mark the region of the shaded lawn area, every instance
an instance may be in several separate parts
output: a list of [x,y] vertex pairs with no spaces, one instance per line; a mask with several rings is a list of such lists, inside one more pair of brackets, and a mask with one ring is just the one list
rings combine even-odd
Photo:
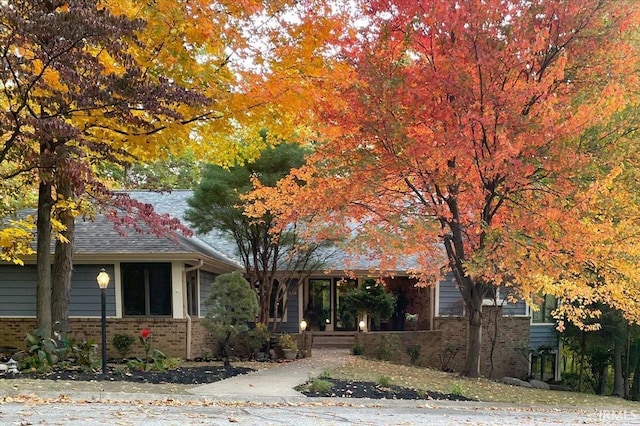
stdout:
[[465,378],[455,373],[447,373],[428,368],[394,364],[385,361],[373,360],[358,356],[353,358],[349,364],[323,373],[322,377],[331,379],[378,382],[382,376],[388,377],[389,383],[418,391],[460,395],[472,400],[528,405],[535,404],[555,406],[587,407],[594,408],[621,408],[640,412],[640,402],[630,401],[615,397],[573,392],[549,391],[512,386],[484,378],[476,379]]

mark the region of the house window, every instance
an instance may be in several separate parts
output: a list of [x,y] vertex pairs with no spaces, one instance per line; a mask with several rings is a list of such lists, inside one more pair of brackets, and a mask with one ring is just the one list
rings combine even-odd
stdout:
[[349,309],[349,306],[345,303],[346,295],[358,287],[356,279],[336,279],[335,284],[335,290],[334,329],[337,331],[355,331],[358,324],[357,315]]
[[487,290],[482,303],[485,306],[500,306],[503,304],[503,300],[500,288],[495,286],[490,286]]
[[545,295],[542,299],[538,310],[532,310],[532,322],[535,323],[551,324],[555,323],[555,319],[552,316],[552,312],[557,306],[557,299],[553,296],[549,295]]
[[537,380],[546,381],[553,380],[555,379],[556,363],[556,353],[552,351],[542,350],[531,356],[531,376]]
[[171,287],[171,263],[121,263],[123,299],[123,313],[127,316],[169,316],[172,314]]

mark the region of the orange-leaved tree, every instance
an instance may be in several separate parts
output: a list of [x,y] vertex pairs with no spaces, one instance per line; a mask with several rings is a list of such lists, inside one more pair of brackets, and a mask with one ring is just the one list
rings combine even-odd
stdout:
[[[451,271],[463,297],[468,325],[468,335],[465,376],[479,376],[481,347],[482,301],[492,287],[506,285],[527,301],[540,291],[567,296],[580,294],[589,284],[584,280],[573,280],[573,287],[560,288],[555,284],[565,276],[567,261],[581,262],[591,257],[595,234],[584,224],[590,208],[585,202],[594,183],[611,175],[603,169],[587,177],[595,150],[585,148],[585,140],[600,141],[601,133],[589,129],[602,126],[637,99],[634,91],[637,50],[627,40],[638,19],[636,2],[592,0],[573,2],[554,0],[511,2],[499,0],[452,2],[444,0],[420,1],[362,1],[361,31],[356,37],[343,39],[342,58],[353,67],[352,78],[335,83],[335,96],[327,97],[316,111],[322,124],[318,131],[323,137],[307,167],[292,174],[288,182],[290,214],[314,213],[324,224],[356,226],[358,234],[348,248],[379,253],[383,270],[411,258],[416,275],[431,284],[443,271]],[[295,180],[307,183],[299,188]]]

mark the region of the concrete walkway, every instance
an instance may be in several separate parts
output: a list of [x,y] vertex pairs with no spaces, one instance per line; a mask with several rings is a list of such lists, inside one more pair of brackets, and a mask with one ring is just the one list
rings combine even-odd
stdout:
[[231,397],[244,397],[248,398],[255,397],[299,397],[304,396],[293,388],[320,374],[325,370],[344,365],[349,361],[350,354],[348,349],[313,349],[313,357],[285,363],[275,367],[262,370],[189,389],[189,393],[200,396],[220,398]]

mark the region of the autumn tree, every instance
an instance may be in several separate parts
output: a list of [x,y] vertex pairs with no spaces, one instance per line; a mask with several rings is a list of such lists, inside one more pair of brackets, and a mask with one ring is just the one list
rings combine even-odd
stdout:
[[[583,269],[589,247],[595,247],[596,235],[582,223],[588,212],[583,202],[594,184],[610,175],[604,168],[585,180],[583,172],[593,160],[593,150],[584,148],[587,141],[596,147],[603,135],[589,130],[612,119],[636,99],[633,88],[636,52],[628,42],[628,31],[636,23],[637,5],[633,2],[600,0],[577,2],[542,0],[534,2],[477,1],[385,1],[361,2],[363,28],[355,38],[346,38],[341,52],[354,73],[336,85],[336,93],[316,110],[324,125],[319,131],[327,138],[316,150],[307,167],[295,172],[285,185],[294,188],[296,179],[306,183],[298,192],[295,215],[304,214],[304,206],[333,227],[358,222],[358,235],[348,248],[379,251],[382,267],[394,270],[409,257],[416,260],[415,272],[426,284],[435,282],[445,268],[452,271],[464,301],[468,327],[467,353],[464,375],[479,376],[483,298],[496,286],[506,285],[526,301],[539,292],[579,297],[589,281],[566,273],[571,262]],[[559,284],[568,277],[571,285]]]
[[[80,195],[89,194],[95,204],[136,210],[142,219],[153,217],[152,210],[123,197],[112,198],[103,182],[95,177],[95,162],[104,161],[127,165],[180,154],[190,146],[196,153],[222,163],[255,156],[262,140],[233,137],[238,133],[253,134],[268,121],[279,134],[293,133],[299,115],[286,108],[305,90],[300,81],[309,59],[324,60],[319,51],[332,21],[325,20],[327,30],[314,33],[302,29],[314,16],[303,11],[311,2],[234,2],[178,1],[134,2],[123,0],[103,0],[35,1],[27,0],[0,5],[0,54],[3,60],[0,69],[0,162],[3,179],[36,172],[38,189],[37,242],[39,327],[47,334],[51,328],[50,230],[59,231],[54,284],[69,290],[74,217],[79,213]],[[12,261],[25,252],[23,223],[2,232],[3,253]],[[284,15],[298,8],[301,19],[288,27]],[[299,66],[289,62],[280,66],[280,54],[293,54]],[[119,226],[133,222],[113,214],[107,214]],[[251,85],[258,81],[267,89],[261,92]],[[296,45],[285,35],[289,33],[295,35]],[[61,293],[61,306],[64,311],[66,296]],[[155,224],[175,222],[154,219]]]
[[[2,115],[3,119],[1,162],[10,159],[17,168],[8,174],[15,176],[21,171],[38,170],[37,250],[37,299],[38,327],[47,335],[51,329],[52,292],[63,300],[54,299],[55,312],[65,312],[68,302],[73,234],[74,212],[77,207],[76,196],[100,188],[87,157],[113,159],[129,150],[135,152],[135,135],[155,133],[159,124],[179,121],[185,118],[175,105],[190,107],[206,106],[206,98],[177,85],[161,75],[153,75],[131,52],[143,47],[135,34],[144,28],[144,21],[111,14],[95,1],[24,2],[2,6],[2,79],[4,91]],[[56,245],[55,278],[52,282],[50,252],[52,226],[57,226],[62,236]],[[52,221],[53,206],[57,207],[58,221]],[[130,137],[109,138],[111,144],[105,142],[110,134]],[[149,140],[138,137],[138,143],[144,144]]]
[[204,166],[203,162],[197,159],[193,151],[188,150],[180,156],[170,155],[165,159],[159,159],[147,164],[136,164],[117,170],[117,182],[121,184],[123,188],[132,189],[143,189],[157,191],[169,191],[173,189],[190,189],[195,187],[201,179],[201,171]]
[[[301,239],[293,223],[287,230],[276,230],[274,214],[266,210],[260,217],[249,217],[245,213],[251,202],[241,197],[254,189],[254,179],[266,187],[274,187],[291,169],[303,165],[305,151],[300,145],[283,143],[272,148],[265,149],[255,161],[227,168],[215,165],[207,165],[203,173],[203,179],[195,189],[193,197],[188,200],[189,207],[184,217],[201,233],[216,231],[235,242],[237,252],[244,265],[247,278],[258,295],[259,305],[258,322],[268,325],[270,318],[277,319],[276,310],[285,310],[288,299],[302,282],[301,270],[306,274],[318,269],[322,264],[319,244]],[[279,326],[279,321],[273,321],[273,327]]]

